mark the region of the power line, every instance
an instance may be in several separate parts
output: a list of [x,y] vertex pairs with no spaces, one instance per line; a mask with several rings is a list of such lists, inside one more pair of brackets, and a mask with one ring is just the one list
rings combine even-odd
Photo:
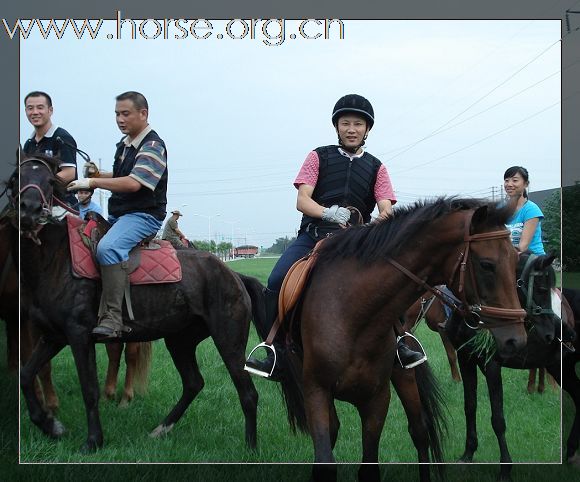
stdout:
[[401,152],[387,159],[387,161],[391,161],[408,151],[420,143],[438,133],[445,127],[460,116],[487,97],[492,93],[505,84],[543,55],[551,49],[554,45],[558,44],[561,40],[557,40],[516,71],[501,82],[492,89],[472,103],[456,115],[426,136],[414,142]]
[[394,171],[392,172],[398,174],[416,169],[451,156],[474,146],[484,141],[508,130],[556,106],[566,100],[576,95],[580,92],[575,92],[575,93],[559,101],[552,104],[545,108],[530,115],[523,119],[493,133],[470,144],[454,151],[429,161],[398,171]]

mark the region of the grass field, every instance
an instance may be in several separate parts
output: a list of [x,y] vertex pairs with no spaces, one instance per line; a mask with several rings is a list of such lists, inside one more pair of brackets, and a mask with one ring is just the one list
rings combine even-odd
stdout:
[[[101,397],[100,409],[105,439],[105,446],[95,454],[83,455],[78,450],[86,436],[86,419],[77,376],[69,349],[65,349],[53,361],[53,372],[61,403],[59,418],[68,429],[67,435],[57,442],[46,438],[30,423],[24,402],[20,408],[21,422],[20,454],[22,462],[37,463],[66,462],[142,462],[199,463],[212,462],[249,463],[272,462],[310,462],[314,456],[310,437],[290,434],[281,396],[276,384],[257,378],[253,379],[260,396],[258,416],[258,450],[254,452],[247,449],[244,443],[243,417],[235,389],[211,340],[207,340],[200,345],[197,354],[200,369],[205,379],[205,387],[170,434],[162,439],[151,439],[146,435],[162,420],[181,394],[180,380],[162,341],[155,342],[153,363],[148,394],[137,397],[129,408],[123,409]],[[507,439],[514,462],[560,463],[560,392],[549,389],[542,395],[526,393],[527,371],[504,370],[504,402],[507,426]],[[431,365],[445,393],[449,415],[449,435],[444,444],[446,459],[451,462],[457,459],[463,451],[465,429],[462,386],[451,380],[444,351],[438,336],[421,325],[418,334],[429,355]],[[417,460],[407,429],[407,422],[400,403],[394,392],[381,442],[380,462],[412,463]],[[358,462],[361,456],[360,422],[356,411],[348,403],[336,402],[342,426],[334,453],[339,462]],[[489,403],[484,379],[480,374],[479,383],[478,415],[479,447],[475,457],[476,462],[498,462],[499,452],[495,436],[491,428]],[[258,277],[264,284],[276,259],[239,260],[228,263],[231,269]],[[470,474],[474,474],[474,480],[495,480],[496,471],[487,467],[457,466],[450,470],[461,480],[470,480]],[[107,362],[104,346],[97,345],[100,380],[102,386]],[[529,480],[531,468],[514,469],[514,480]],[[570,424],[570,401],[565,399],[564,434],[568,432]],[[309,469],[301,477],[302,467],[297,467],[288,480],[306,480]],[[405,478],[405,466],[396,466],[387,473]],[[257,343],[258,339],[252,326],[247,352]],[[346,466],[341,473],[345,480],[352,480],[353,471]],[[207,465],[202,471],[205,479],[211,478],[212,468]],[[11,441],[1,438],[2,446],[11,446]],[[563,469],[563,477],[573,473],[571,469]],[[15,388],[15,380],[9,380],[10,387]],[[33,478],[39,480],[38,470]]]

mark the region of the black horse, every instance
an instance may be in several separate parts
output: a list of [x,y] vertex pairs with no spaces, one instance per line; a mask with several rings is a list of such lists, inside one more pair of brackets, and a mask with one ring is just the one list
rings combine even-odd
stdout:
[[[496,355],[490,358],[491,354],[475,349],[469,342],[474,340],[478,331],[455,313],[447,323],[445,330],[457,351],[458,359],[464,387],[464,406],[466,421],[466,441],[464,453],[459,460],[463,462],[472,462],[478,443],[476,428],[477,388],[477,366],[484,375],[488,388],[492,414],[492,426],[498,441],[500,450],[500,479],[509,479],[511,471],[511,458],[505,437],[506,425],[503,409],[503,393],[501,367],[524,369],[545,367],[552,376],[560,383],[560,367],[562,347],[559,339],[559,319],[552,309],[551,293],[555,285],[555,275],[552,265],[555,256],[549,255],[536,256],[529,253],[521,253],[517,269],[518,293],[522,307],[526,310],[528,341],[526,346],[507,356]],[[576,379],[574,390],[578,390],[579,386]],[[563,383],[566,389],[569,384]]]
[[[58,439],[64,432],[62,424],[43,409],[33,389],[33,380],[40,367],[50,360],[67,344],[71,347],[79,377],[88,420],[88,436],[82,449],[92,451],[104,443],[98,407],[99,391],[95,359],[95,346],[90,334],[97,321],[97,312],[101,289],[100,282],[72,277],[66,222],[54,221],[49,214],[54,190],[60,186],[55,176],[57,165],[52,158],[38,156],[22,160],[20,164],[20,186],[12,186],[12,201],[20,211],[21,247],[21,279],[30,299],[30,316],[43,332],[43,338],[21,373],[21,386],[31,419],[45,434]],[[264,311],[259,289],[247,291],[243,283],[250,287],[259,282],[249,277],[241,278],[211,254],[192,250],[178,250],[177,255],[182,267],[183,277],[179,283],[135,286],[131,288],[135,321],[123,321],[133,330],[122,338],[124,342],[153,340],[163,338],[182,380],[183,393],[176,405],[151,435],[160,436],[170,431],[205,384],[195,358],[196,347],[203,340],[211,336],[237,389],[245,420],[245,438],[249,447],[255,447],[257,439],[256,426],[258,394],[250,377],[243,369],[250,319],[263,323]],[[18,244],[18,231],[13,229],[13,243]]]
[[575,331],[577,335],[574,344],[575,351],[572,353],[566,353],[562,362],[562,388],[568,392],[572,399],[575,407],[575,412],[574,419],[570,433],[567,440],[566,449],[566,461],[578,463],[580,456],[577,452],[580,444],[580,382],[576,370],[576,365],[580,358],[580,290],[576,289],[563,288],[563,294],[564,296],[562,306],[564,315],[570,316],[574,321]]

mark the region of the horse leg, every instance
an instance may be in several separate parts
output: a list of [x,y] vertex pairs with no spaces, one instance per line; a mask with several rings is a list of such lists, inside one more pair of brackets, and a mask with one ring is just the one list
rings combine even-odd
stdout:
[[477,430],[476,425],[477,401],[477,366],[475,362],[469,359],[469,354],[463,354],[461,351],[458,355],[459,367],[463,381],[464,403],[464,410],[466,422],[466,440],[464,453],[459,460],[461,462],[473,462],[473,456],[478,446]]
[[499,480],[510,480],[511,466],[512,461],[505,436],[506,429],[506,425],[503,408],[503,387],[501,375],[501,365],[491,360],[483,370],[488,388],[492,414],[491,421],[493,429],[498,441],[500,452],[500,469]]
[[50,413],[44,410],[40,401],[36,393],[35,386],[36,376],[42,366],[51,360],[64,347],[64,343],[58,343],[54,341],[47,341],[41,338],[30,358],[24,367],[20,370],[20,383],[23,394],[26,401],[31,421],[41,429],[46,434],[54,438],[59,438],[64,434],[65,430],[64,426]]
[[134,397],[134,381],[140,347],[140,343],[132,342],[125,345],[125,353],[126,371],[123,395],[119,407],[127,407]]
[[[28,317],[28,313],[23,311],[22,309],[20,327],[20,361],[23,366],[28,362],[39,340],[33,338],[33,334],[32,324]],[[33,382],[36,396],[43,406],[43,409],[46,409],[43,392],[40,383],[36,376],[35,377]]]
[[314,447],[314,465],[312,471],[312,479],[315,481],[335,481],[337,476],[337,469],[335,463],[335,459],[332,451],[331,428],[331,408],[333,402],[330,391],[321,387],[312,379],[313,377],[304,376],[304,391],[305,411],[310,435],[312,439]]
[[423,421],[422,405],[416,383],[415,376],[415,370],[408,370],[395,366],[392,373],[391,381],[400,399],[406,414],[408,422],[408,430],[416,450],[419,464],[420,480],[426,482],[430,480],[430,473],[429,466],[425,464],[429,462],[429,443],[427,430]]
[[[564,357],[562,363],[562,388],[566,390],[572,399],[575,407],[575,414],[570,433],[567,440],[566,455],[566,460],[572,462],[577,458],[576,453],[580,444],[580,380],[577,375],[575,368],[577,358]],[[558,381],[559,370],[556,366],[553,370],[549,369],[550,374]]]
[[336,407],[334,403],[332,403],[330,409],[330,422],[329,429],[331,441],[331,446],[333,450],[335,446],[338,436],[340,426],[340,422],[337,414]]
[[529,374],[528,379],[527,390],[528,394],[531,394],[535,392],[536,386],[535,388],[536,378],[536,370],[535,368],[531,368],[530,370],[529,368]]
[[378,453],[380,437],[383,429],[388,410],[390,399],[390,385],[388,382],[383,389],[369,400],[362,403],[357,403],[357,408],[362,424],[362,443],[363,453],[362,464],[359,469],[358,474],[359,481],[380,481],[380,472],[378,462]]
[[17,316],[15,320],[11,320],[5,321],[6,334],[7,344],[7,360],[8,370],[13,373],[16,373],[18,371],[19,363],[19,353],[18,342],[19,338]]
[[253,383],[251,376],[243,368],[245,362],[244,351],[244,346],[246,341],[239,347],[232,347],[232,340],[242,341],[248,338],[241,335],[237,338],[230,332],[231,340],[226,340],[222,337],[212,333],[212,337],[236,388],[244,416],[245,420],[245,438],[247,446],[253,449],[257,447],[257,416],[258,394]]
[[153,438],[157,438],[165,435],[169,433],[199,392],[203,389],[204,381],[198,367],[195,355],[195,349],[199,340],[194,339],[193,335],[180,333],[179,335],[165,338],[165,344],[180,375],[182,382],[182,395],[174,407],[161,423],[148,435]]
[[447,357],[450,367],[452,378],[455,382],[461,382],[461,378],[458,367],[457,360],[457,355],[456,351],[445,330],[438,330],[442,341],[446,351]]
[[[38,374],[38,379],[40,383],[38,386],[39,391],[41,385],[45,408],[52,413],[56,413],[59,407],[59,400],[54,386],[52,381],[51,372],[51,364],[49,360],[44,366],[42,366]],[[29,322],[28,324],[30,341],[34,347],[42,337],[38,330]]]
[[545,368],[539,368],[538,371],[538,393],[543,393],[545,390]]
[[74,358],[84,401],[87,418],[88,432],[87,438],[81,449],[82,452],[93,452],[103,445],[103,436],[98,407],[99,395],[99,389],[96,364],[95,344],[90,340],[88,332],[83,332],[80,336],[76,332],[74,337],[69,336],[72,353]]
[[106,378],[104,392],[105,397],[109,400],[114,400],[115,398],[118,377],[118,373],[120,366],[120,362],[124,344],[119,342],[113,342],[111,343],[106,343],[106,349],[108,357],[108,365]]

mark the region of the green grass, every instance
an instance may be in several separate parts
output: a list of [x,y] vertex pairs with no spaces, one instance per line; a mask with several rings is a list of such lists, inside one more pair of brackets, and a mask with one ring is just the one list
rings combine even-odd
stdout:
[[[258,412],[258,449],[254,453],[245,447],[243,417],[235,389],[212,342],[207,340],[200,345],[197,353],[200,369],[205,379],[205,387],[170,434],[162,439],[149,439],[148,434],[167,414],[182,393],[180,380],[162,341],[155,342],[149,392],[144,396],[137,396],[129,408],[121,409],[114,403],[101,398],[100,408],[105,440],[105,446],[95,454],[83,455],[78,450],[86,436],[86,419],[79,385],[70,350],[66,348],[53,361],[53,374],[61,402],[59,418],[69,430],[64,438],[56,442],[47,438],[30,422],[24,402],[20,407],[21,423],[21,461],[35,463],[58,462],[235,462],[246,463],[275,462],[311,462],[313,458],[312,442],[308,436],[290,434],[278,385],[259,378],[253,378],[260,397]],[[542,395],[526,393],[527,371],[505,369],[504,373],[504,409],[507,425],[507,439],[514,463],[532,462],[555,463],[560,462],[560,393],[549,389]],[[446,395],[450,430],[444,446],[447,460],[453,462],[463,453],[465,429],[462,385],[452,382],[444,350],[438,336],[421,325],[417,334],[429,354],[430,363]],[[394,391],[381,441],[380,462],[415,463],[416,454],[407,431],[407,420]],[[336,402],[342,426],[334,453],[338,462],[358,462],[361,457],[360,422],[355,409],[349,404]],[[479,374],[478,419],[479,448],[475,456],[476,462],[497,462],[499,458],[497,442],[490,425],[490,410],[484,378]],[[230,268],[258,277],[264,284],[276,259],[258,259],[230,262]],[[460,480],[469,480],[469,474],[477,473],[477,480],[495,480],[496,469],[483,466],[456,466],[449,471]],[[107,361],[104,346],[97,345],[100,380],[102,387]],[[196,480],[212,479],[212,466],[202,466],[195,471],[204,474]],[[523,467],[514,469],[514,480],[528,480],[530,474]],[[383,471],[391,477],[406,474],[404,466],[397,466]],[[352,480],[353,469],[345,466],[340,472],[345,480]],[[247,352],[259,341],[252,327]],[[26,468],[36,480],[41,477],[41,469]],[[299,473],[309,474],[298,467],[288,473],[290,480]],[[233,480],[240,480],[238,471],[230,470]],[[567,412],[566,426],[564,433],[568,432],[571,419]],[[416,470],[411,468],[412,477],[416,477]],[[258,471],[260,478],[265,472]]]

